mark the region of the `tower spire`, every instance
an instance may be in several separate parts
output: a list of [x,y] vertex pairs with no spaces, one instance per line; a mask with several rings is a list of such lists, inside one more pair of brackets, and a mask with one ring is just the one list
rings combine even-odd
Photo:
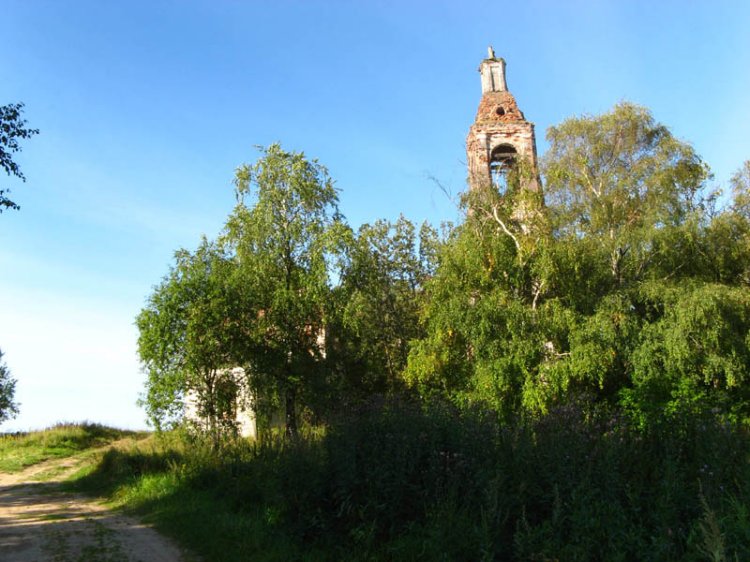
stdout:
[[[488,47],[488,58],[481,62],[479,69],[481,76],[482,95],[474,123],[470,128],[466,143],[470,189],[477,189],[492,185],[502,191],[506,190],[507,172],[521,160],[530,165],[533,178],[537,177],[537,163],[534,128],[533,123],[528,122],[519,108],[514,97],[508,90],[505,75],[506,64],[503,58],[495,56],[494,48]],[[523,187],[537,191],[540,185],[536,178]]]
[[488,92],[497,91],[507,91],[507,86],[505,76],[505,63],[504,59],[496,57],[494,50],[491,45],[488,49],[488,58],[483,60],[479,68],[481,75],[482,90],[483,94]]

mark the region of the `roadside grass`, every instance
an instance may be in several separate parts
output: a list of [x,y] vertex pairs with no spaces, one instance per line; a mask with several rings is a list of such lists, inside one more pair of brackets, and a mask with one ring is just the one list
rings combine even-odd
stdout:
[[620,413],[572,405],[535,419],[520,419],[509,427],[481,411],[459,411],[449,407],[399,403],[374,404],[331,421],[325,432],[310,433],[295,442],[273,437],[259,442],[236,441],[215,452],[206,442],[172,433],[106,451],[71,484],[78,490],[106,497],[113,506],[131,510],[193,552],[212,562],[304,560],[653,560],[750,560],[750,436],[746,430],[700,416],[670,420],[645,432],[630,426]]
[[112,428],[96,423],[82,422],[84,423],[61,423],[44,430],[25,433],[9,434],[0,435],[0,472],[18,472],[29,466],[51,459],[69,457],[83,453],[91,449],[105,446],[113,441],[127,437],[141,437],[147,434]]
[[[249,552],[260,561],[329,560],[326,552],[314,545],[299,544],[279,524],[279,517],[273,507],[260,503],[238,509],[237,499],[218,491],[234,479],[226,471],[228,461],[241,465],[250,461],[257,455],[257,445],[245,440],[236,441],[221,451],[213,451],[208,443],[174,432],[111,449],[100,454],[99,463],[86,465],[66,483],[66,489],[106,498],[108,505],[133,513],[205,560],[220,562],[238,562],[246,560]],[[282,439],[273,437],[273,444],[282,443]]]

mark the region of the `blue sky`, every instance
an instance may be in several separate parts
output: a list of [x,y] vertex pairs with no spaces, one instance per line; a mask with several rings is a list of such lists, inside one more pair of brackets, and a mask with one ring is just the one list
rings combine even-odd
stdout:
[[29,125],[41,130],[16,158],[29,180],[24,184],[0,177],[22,209],[0,214],[0,348],[17,381],[21,415],[0,430],[39,428],[61,420],[92,420],[133,428],[144,427],[144,413],[134,404],[144,382],[136,356],[134,319],[154,284],[166,273],[176,248],[195,248],[201,235],[216,236],[233,204],[233,169],[258,157],[254,147],[280,141],[285,148],[304,151],[328,167],[341,192],[341,209],[353,225],[404,214],[415,221],[455,220],[459,213],[431,178],[436,178],[455,195],[466,185],[464,141],[481,95],[477,68],[490,43],[507,62],[508,85],[528,119],[536,124],[539,153],[545,152],[544,130],[571,115],[605,112],[621,99],[643,104],[678,137],[692,143],[715,172],[715,184],[721,187],[750,154],[750,2],[669,0],[481,2],[409,1],[150,1],[0,0],[3,62],[0,71],[0,104],[24,101]]

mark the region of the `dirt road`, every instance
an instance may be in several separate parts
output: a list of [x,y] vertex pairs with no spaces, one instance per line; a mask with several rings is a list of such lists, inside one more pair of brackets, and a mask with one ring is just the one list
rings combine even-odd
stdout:
[[77,468],[74,460],[62,459],[39,464],[17,474],[0,474],[0,561],[9,562],[187,562],[187,558],[172,543],[147,526],[130,517],[114,513],[99,503],[86,497],[65,493],[60,490],[59,482]]

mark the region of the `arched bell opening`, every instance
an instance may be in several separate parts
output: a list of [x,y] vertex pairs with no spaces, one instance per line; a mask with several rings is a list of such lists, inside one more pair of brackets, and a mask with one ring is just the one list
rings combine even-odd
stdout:
[[490,175],[493,186],[497,189],[500,194],[506,193],[511,186],[509,184],[513,171],[515,170],[517,158],[517,151],[512,145],[506,144],[501,144],[493,149],[490,156]]

